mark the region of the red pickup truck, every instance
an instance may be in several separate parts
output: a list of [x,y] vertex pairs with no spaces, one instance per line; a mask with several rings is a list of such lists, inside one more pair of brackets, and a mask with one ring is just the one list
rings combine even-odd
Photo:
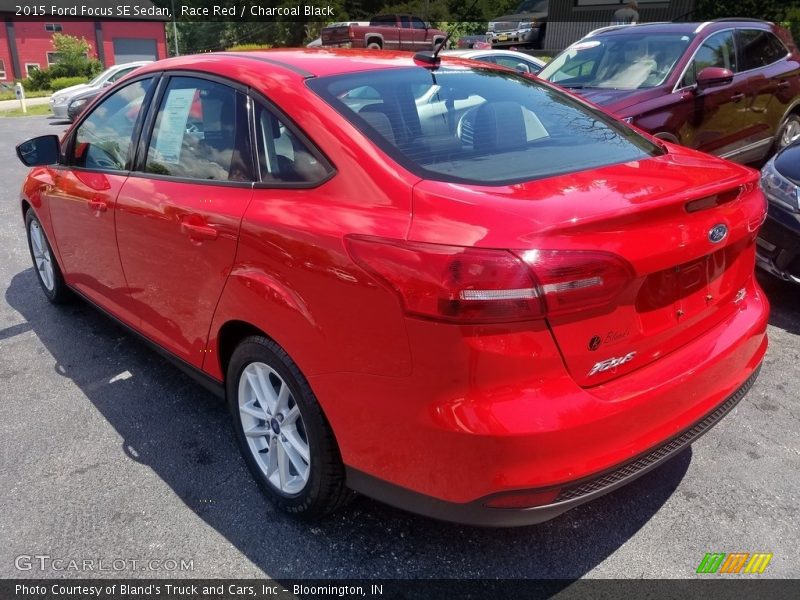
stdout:
[[384,15],[374,17],[368,25],[353,25],[326,27],[321,31],[321,42],[323,46],[401,50],[415,50],[433,49],[445,39],[447,33],[428,27],[426,22],[419,18],[411,15]]

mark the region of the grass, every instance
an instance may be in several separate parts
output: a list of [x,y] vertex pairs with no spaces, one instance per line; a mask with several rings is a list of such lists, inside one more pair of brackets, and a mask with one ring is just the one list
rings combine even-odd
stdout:
[[27,113],[22,112],[21,108],[17,108],[10,110],[0,111],[0,117],[14,117],[37,116],[52,114],[51,113],[49,105],[45,104],[44,105],[28,106],[27,109]]
[[[26,98],[33,98],[46,97],[51,96],[53,92],[49,90],[37,90],[33,91],[25,91]],[[5,100],[12,100],[16,99],[14,91],[5,91],[0,93],[0,101]]]

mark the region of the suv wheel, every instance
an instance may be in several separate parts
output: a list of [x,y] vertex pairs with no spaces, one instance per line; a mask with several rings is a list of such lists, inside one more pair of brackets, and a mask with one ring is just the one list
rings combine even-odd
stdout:
[[274,342],[263,336],[251,336],[242,341],[232,355],[227,372],[227,395],[238,443],[248,467],[264,492],[280,510],[311,519],[321,517],[340,507],[351,495],[345,484],[344,467],[331,429],[307,381],[291,358]]
[[794,142],[800,139],[800,115],[792,113],[785,120],[780,128],[778,140],[777,149],[780,150],[790,145]]

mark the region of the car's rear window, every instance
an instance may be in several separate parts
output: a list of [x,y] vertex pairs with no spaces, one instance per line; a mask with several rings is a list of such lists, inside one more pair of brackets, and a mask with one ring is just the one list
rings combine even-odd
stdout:
[[411,67],[310,79],[308,85],[397,161],[423,178],[477,184],[502,185],[641,159],[663,153],[659,147],[623,124],[559,91],[522,76],[493,69],[450,67],[432,69]]

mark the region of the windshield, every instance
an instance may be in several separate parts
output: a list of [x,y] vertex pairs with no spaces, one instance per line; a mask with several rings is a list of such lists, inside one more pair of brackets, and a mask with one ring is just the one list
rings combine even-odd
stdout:
[[606,88],[628,90],[656,87],[664,83],[691,42],[692,36],[684,34],[631,33],[623,35],[618,34],[592,39],[584,39],[574,44],[559,55],[540,72],[539,77],[569,88]]
[[640,159],[661,154],[659,147],[605,114],[543,84],[512,73],[480,68],[441,68],[433,70],[414,67],[310,79],[307,84],[398,162],[421,177],[444,181],[502,185]]
[[96,86],[100,85],[109,74],[112,69],[107,69],[99,74],[87,84],[90,86]]
[[516,11],[517,14],[525,13],[540,12],[548,12],[548,0],[523,0],[517,8]]

